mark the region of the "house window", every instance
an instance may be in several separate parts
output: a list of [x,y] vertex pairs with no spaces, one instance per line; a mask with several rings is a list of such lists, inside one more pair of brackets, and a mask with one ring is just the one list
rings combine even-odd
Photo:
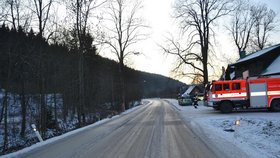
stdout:
[[223,84],[223,88],[225,91],[229,91],[230,89],[229,84]]
[[232,86],[232,90],[240,90],[241,88],[240,83],[233,83]]

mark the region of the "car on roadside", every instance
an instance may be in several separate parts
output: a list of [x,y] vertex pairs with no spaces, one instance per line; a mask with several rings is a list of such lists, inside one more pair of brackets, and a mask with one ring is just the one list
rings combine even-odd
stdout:
[[192,105],[192,99],[190,95],[186,94],[182,94],[182,95],[178,97],[178,104],[182,106],[185,106]]

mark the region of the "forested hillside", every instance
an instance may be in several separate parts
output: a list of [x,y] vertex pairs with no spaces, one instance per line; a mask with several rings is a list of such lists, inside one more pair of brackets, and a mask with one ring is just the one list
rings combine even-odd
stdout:
[[[0,109],[0,139],[4,142],[0,150],[4,153],[8,150],[20,148],[31,144],[38,140],[31,139],[33,134],[30,125],[35,123],[44,139],[94,122],[100,119],[114,115],[121,111],[120,106],[122,98],[121,91],[119,66],[117,62],[102,57],[96,54],[96,48],[92,44],[93,39],[89,34],[85,39],[86,46],[83,55],[83,59],[84,104],[80,106],[79,71],[79,55],[76,48],[71,45],[71,40],[59,44],[55,43],[49,44],[45,39],[40,36],[35,34],[32,30],[26,33],[21,29],[15,30],[2,25],[0,28]],[[176,96],[177,90],[183,83],[163,76],[142,72],[125,67],[125,73],[126,109],[135,106],[135,101],[139,101],[143,98],[156,97],[169,97]],[[16,142],[14,139],[21,140]]]

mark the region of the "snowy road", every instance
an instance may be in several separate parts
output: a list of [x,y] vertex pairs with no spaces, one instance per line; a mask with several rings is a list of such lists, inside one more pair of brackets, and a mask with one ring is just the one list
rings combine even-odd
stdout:
[[197,157],[195,158],[204,157],[226,157],[218,153],[214,153],[218,150],[213,149],[211,144],[207,140],[203,139],[203,135],[198,134],[189,128],[188,124],[181,120],[181,118],[174,108],[168,102],[161,100],[153,100],[152,104],[144,106],[132,112],[110,121],[104,124],[86,130],[65,138],[35,149],[30,152],[20,155],[21,157],[38,158],[46,158],[55,157],[68,158],[73,157],[90,158],[92,157],[113,158],[145,158],[164,158]]

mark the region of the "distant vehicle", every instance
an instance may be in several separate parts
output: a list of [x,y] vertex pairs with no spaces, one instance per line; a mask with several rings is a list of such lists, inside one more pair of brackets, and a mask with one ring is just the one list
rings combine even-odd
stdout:
[[178,104],[182,106],[192,105],[192,99],[190,95],[186,94],[182,94],[182,95],[178,97]]
[[272,111],[280,111],[280,78],[255,78],[251,79],[220,81],[214,81],[206,86],[205,91],[205,105],[213,108],[217,110],[221,110],[221,112],[226,113],[232,112],[233,108],[252,108],[250,109],[265,108],[269,109]]

